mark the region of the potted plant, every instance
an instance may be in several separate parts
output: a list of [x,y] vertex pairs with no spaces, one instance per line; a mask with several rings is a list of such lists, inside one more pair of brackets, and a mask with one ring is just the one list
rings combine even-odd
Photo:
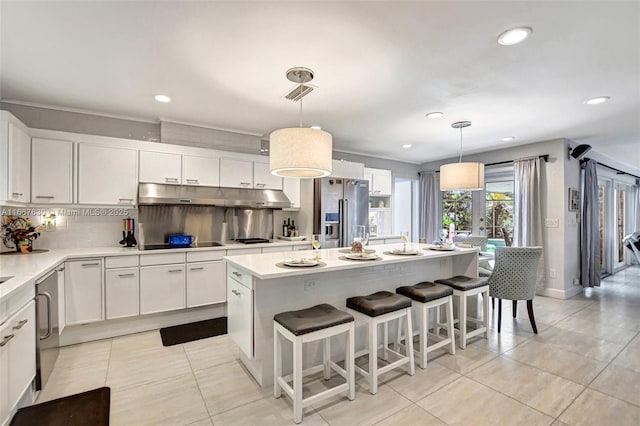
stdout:
[[0,229],[3,237],[3,243],[8,248],[15,248],[17,252],[28,253],[32,251],[32,241],[36,239],[40,236],[40,232],[43,228],[43,224],[36,227],[32,224],[29,218],[24,216],[10,216],[6,216]]

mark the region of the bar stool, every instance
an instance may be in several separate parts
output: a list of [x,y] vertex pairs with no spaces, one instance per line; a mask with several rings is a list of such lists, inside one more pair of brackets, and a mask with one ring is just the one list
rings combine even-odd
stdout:
[[[419,340],[419,349],[418,351],[420,367],[424,369],[427,365],[427,354],[435,350],[448,345],[450,354],[455,354],[455,345],[453,315],[453,305],[452,301],[453,289],[449,286],[427,282],[422,282],[412,286],[404,286],[396,289],[396,293],[403,295],[412,299],[415,303],[420,313]],[[435,333],[429,334],[428,313],[431,308],[436,308],[436,322],[434,328]],[[445,306],[446,323],[440,323],[440,307]],[[447,330],[447,337],[443,338],[439,334],[440,327],[445,327]],[[429,335],[439,341],[429,346],[428,341]],[[400,342],[400,329],[398,329],[398,342]],[[405,341],[409,339],[409,335],[405,335]]]
[[[303,414],[303,408],[340,393],[347,391],[349,400],[353,400],[355,396],[354,345],[354,320],[353,316],[328,304],[321,304],[307,309],[278,313],[274,317],[274,397],[279,398],[283,391],[293,400],[293,415],[295,423],[301,423]],[[303,399],[303,344],[323,339],[323,364],[310,369],[309,373],[324,370],[324,376],[326,380],[330,379],[332,369],[345,378],[346,382],[309,397]],[[346,332],[345,370],[331,360],[330,338]],[[282,377],[282,336],[293,343],[293,388],[287,383],[291,376]]]
[[[488,312],[489,290],[488,280],[481,278],[474,278],[463,276],[456,276],[449,278],[436,280],[435,283],[447,285],[453,289],[453,296],[458,298],[459,302],[459,312],[458,316],[460,340],[459,344],[462,349],[466,348],[466,343],[469,338],[482,334],[488,339]],[[473,318],[468,318],[467,309],[467,297],[482,294],[483,300],[483,319]],[[467,321],[469,320],[483,325],[470,332],[467,332]]]
[[[382,374],[408,363],[408,374],[412,376],[415,374],[415,369],[412,339],[408,339],[405,356],[388,348],[388,322],[395,320],[401,321],[405,318],[405,334],[410,335],[412,331],[411,318],[411,299],[386,291],[380,291],[367,296],[360,296],[348,298],[346,302],[347,307],[353,314],[367,323],[368,331],[368,348],[369,360],[368,371],[356,365],[355,370],[368,379],[370,394],[376,394],[378,387],[378,377]],[[384,331],[383,344],[383,359],[387,359],[389,353],[396,355],[399,359],[381,368],[378,368],[378,324],[383,324]]]

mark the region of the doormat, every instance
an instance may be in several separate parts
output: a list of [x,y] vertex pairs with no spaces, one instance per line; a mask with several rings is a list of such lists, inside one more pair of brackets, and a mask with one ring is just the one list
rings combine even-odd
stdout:
[[110,392],[109,386],[96,389],[19,409],[10,423],[11,426],[31,426],[35,425],[48,426],[109,426]]
[[170,346],[225,334],[227,334],[227,317],[221,317],[187,324],[169,327],[160,329],[160,333],[162,340],[163,346]]

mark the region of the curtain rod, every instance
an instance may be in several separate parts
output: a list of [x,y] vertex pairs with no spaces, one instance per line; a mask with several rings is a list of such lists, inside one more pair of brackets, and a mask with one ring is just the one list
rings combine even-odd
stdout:
[[[485,164],[485,167],[488,166],[502,165],[506,164],[510,164],[514,163],[515,160],[506,160],[508,161],[497,162],[493,163]],[[546,163],[548,161],[549,155],[550,154],[545,154],[543,155],[539,155],[538,157],[539,159],[543,159]],[[439,170],[437,170],[436,173],[439,173]],[[421,173],[420,171],[419,175]]]
[[[633,177],[640,180],[640,176],[635,175],[618,169],[603,163],[597,162],[597,165],[600,166],[607,168],[614,171],[618,174],[625,174]],[[580,160],[580,164],[582,164],[593,159],[588,158],[585,158],[585,159]]]

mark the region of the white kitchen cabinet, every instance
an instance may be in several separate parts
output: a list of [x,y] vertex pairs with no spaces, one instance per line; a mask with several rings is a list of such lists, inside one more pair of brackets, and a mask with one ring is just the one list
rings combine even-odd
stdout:
[[73,202],[73,141],[32,138],[31,172],[31,203],[43,203],[68,204]]
[[226,300],[226,262],[222,260],[218,261],[191,263],[187,264],[186,291],[187,303],[187,307],[193,307],[217,303],[224,303]]
[[267,247],[263,247],[262,249],[262,253],[279,253],[292,252],[293,250],[293,246],[289,245],[277,245],[279,246]]
[[185,292],[185,264],[177,264],[174,265],[140,267],[140,314],[146,314],[186,308]]
[[105,270],[105,302],[106,320],[111,319],[135,316],[139,315],[139,275],[137,267],[129,268]]
[[36,374],[36,339],[35,316],[35,302],[31,300],[7,320],[0,328],[0,424],[4,424],[24,393],[30,386]]
[[300,178],[283,178],[283,192],[291,202],[291,209],[301,209],[301,201]]
[[228,274],[227,279],[227,301],[228,333],[241,350],[249,359],[253,359],[253,336],[254,332],[253,327],[253,291],[245,286]]
[[215,187],[220,186],[220,159],[217,157],[210,157],[191,155],[185,155],[182,156],[182,183],[185,185],[190,185],[213,186]]
[[220,158],[220,187],[251,188],[253,187],[253,160],[230,158]]
[[181,154],[147,151],[141,150],[139,154],[139,181],[149,183],[176,184],[181,184],[182,167]]
[[80,143],[79,148],[78,175],[78,200],[79,204],[114,205],[134,205],[136,201],[138,181],[137,164],[137,150],[132,149]]
[[31,141],[26,127],[10,114],[4,111],[0,111],[0,201],[6,201],[10,203],[26,203],[30,202],[30,165]]
[[392,189],[392,175],[390,170],[368,168],[364,168],[364,175],[366,180],[369,180],[369,191],[371,195],[378,196],[387,196],[391,195]]
[[257,189],[266,189],[283,190],[283,178],[278,176],[272,175],[270,171],[269,163],[267,162],[254,161],[253,168],[253,173],[254,181],[253,187]]
[[70,261],[66,262],[65,267],[65,309],[66,325],[82,324],[104,320],[103,305],[102,264],[102,259],[82,259],[84,260]]

